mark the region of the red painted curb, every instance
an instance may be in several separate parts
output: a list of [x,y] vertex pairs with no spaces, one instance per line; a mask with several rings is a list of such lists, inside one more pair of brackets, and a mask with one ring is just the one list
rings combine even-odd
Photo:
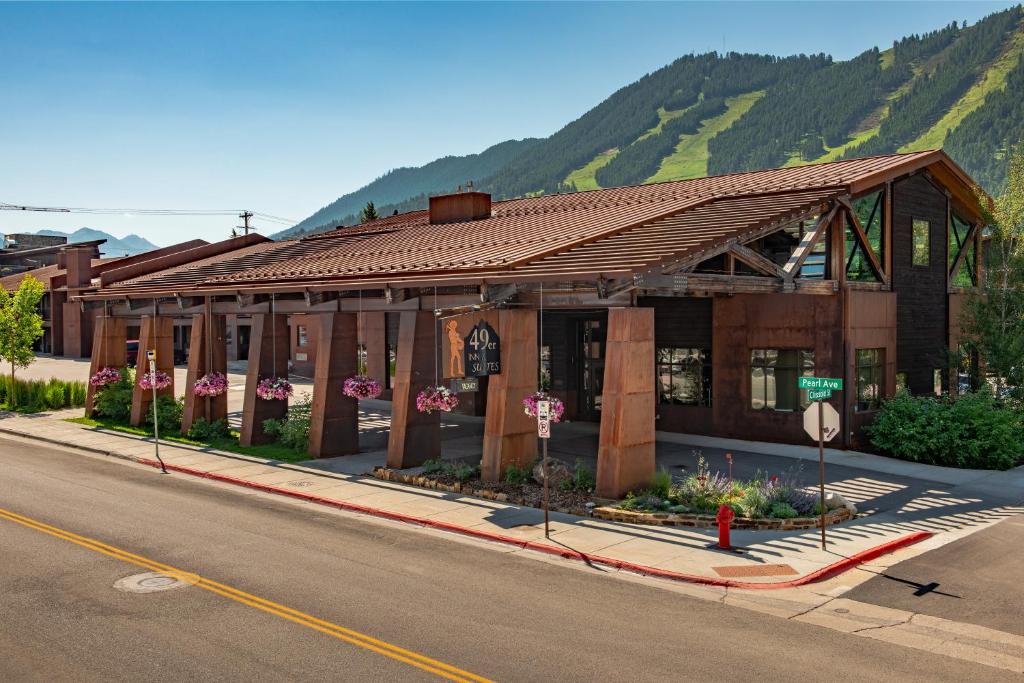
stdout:
[[[592,564],[596,564],[643,575],[691,583],[741,589],[778,589],[795,587],[819,581],[851,569],[858,565],[934,536],[932,532],[918,531],[873,547],[793,580],[771,583],[745,582],[713,577],[687,574],[600,556],[587,554],[566,548],[519,539],[438,521],[325,498],[310,494],[176,465],[166,464],[167,470],[236,485],[386,519],[438,529]],[[138,463],[160,468],[160,462],[143,458],[133,458]]]

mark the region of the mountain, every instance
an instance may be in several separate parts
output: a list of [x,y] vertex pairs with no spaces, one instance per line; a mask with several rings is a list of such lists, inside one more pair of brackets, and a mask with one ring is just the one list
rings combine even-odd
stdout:
[[107,256],[122,256],[138,254],[158,248],[156,245],[137,235],[131,234],[121,238],[117,238],[110,234],[102,231],[84,227],[70,233],[54,230],[39,230],[34,234],[66,237],[69,243],[83,242],[103,239],[107,240],[105,244],[100,245],[101,254]]
[[[386,206],[390,214],[396,207],[401,211],[419,208],[429,195],[451,191],[469,181],[489,177],[539,141],[535,139],[506,140],[479,153],[465,156],[447,156],[420,167],[403,167],[392,170],[357,191],[344,195],[286,231],[288,237],[330,229],[337,225],[355,222],[358,212],[371,200],[379,207]],[[414,204],[405,209],[403,202],[412,199]]]
[[904,37],[883,50],[874,46],[848,61],[835,61],[825,54],[782,57],[739,53],[687,55],[621,89],[547,138],[500,143],[477,155],[443,158],[421,167],[396,169],[357,191],[344,196],[277,237],[286,237],[355,222],[357,211],[372,200],[380,215],[425,208],[428,194],[451,190],[468,180],[499,198],[671,180],[880,154],[942,147],[989,191],[998,191],[1006,179],[1002,161],[1009,147],[1024,140],[1024,10],[1019,6],[990,15],[971,26],[954,22],[928,33]]

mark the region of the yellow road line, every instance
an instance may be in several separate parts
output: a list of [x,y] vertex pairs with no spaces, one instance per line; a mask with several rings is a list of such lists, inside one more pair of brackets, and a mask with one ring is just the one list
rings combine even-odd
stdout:
[[449,680],[482,683],[490,683],[488,679],[364,634],[240,590],[101,542],[0,508],[0,519],[4,519],[75,544],[97,553],[131,564],[168,575],[218,595],[333,637],[356,646],[420,669]]

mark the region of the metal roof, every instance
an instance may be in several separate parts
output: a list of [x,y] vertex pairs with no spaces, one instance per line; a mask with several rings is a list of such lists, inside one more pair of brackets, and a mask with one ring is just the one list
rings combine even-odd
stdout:
[[112,285],[93,297],[258,290],[380,287],[385,284],[410,286],[520,280],[559,280],[598,275],[622,275],[688,256],[834,199],[930,165],[941,164],[959,178],[963,174],[942,151],[926,151],[635,186],[496,201],[488,219],[429,225],[427,211],[411,212],[292,241],[258,245],[226,257],[198,262]]

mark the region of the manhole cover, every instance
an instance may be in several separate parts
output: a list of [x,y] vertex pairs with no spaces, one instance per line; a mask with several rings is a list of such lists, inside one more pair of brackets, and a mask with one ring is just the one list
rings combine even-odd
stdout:
[[178,577],[156,572],[150,572],[126,577],[115,582],[114,588],[127,592],[143,594],[170,590],[187,586],[189,583]]

